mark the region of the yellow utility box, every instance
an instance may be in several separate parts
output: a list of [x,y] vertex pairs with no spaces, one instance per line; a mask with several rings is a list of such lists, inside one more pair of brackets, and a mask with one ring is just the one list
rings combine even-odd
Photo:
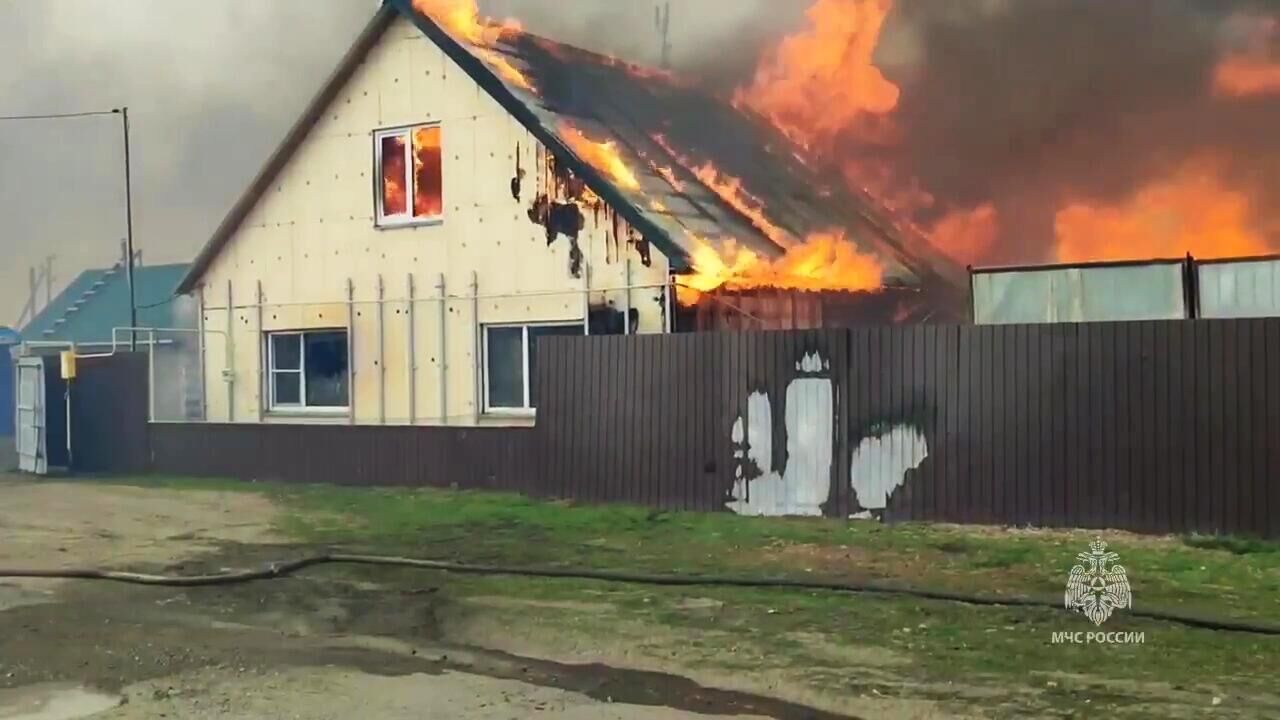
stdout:
[[72,380],[76,378],[77,362],[76,352],[67,350],[61,352],[61,377],[65,380]]

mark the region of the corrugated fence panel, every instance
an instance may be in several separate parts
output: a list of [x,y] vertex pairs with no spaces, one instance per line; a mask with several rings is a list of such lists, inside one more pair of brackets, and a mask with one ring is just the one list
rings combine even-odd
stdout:
[[[849,330],[549,339],[539,344],[539,418],[535,428],[430,428],[257,425],[153,425],[150,429],[150,466],[155,472],[350,485],[396,485],[492,489],[593,502],[625,502],[667,509],[773,514],[879,515],[890,521],[922,520],[1280,536],[1280,442],[1280,319],[1056,325],[875,327]],[[112,413],[138,412],[135,393],[115,389],[95,400],[86,379],[77,416],[92,409],[107,420],[77,419],[76,445],[88,428],[125,427]],[[106,470],[128,472],[137,462],[109,455],[109,443],[100,443]],[[125,443],[117,449],[128,457],[146,457],[146,447]],[[136,361],[131,375],[107,384],[138,383]],[[145,426],[129,437],[148,438]]]
[[[66,393],[69,384],[72,437],[71,445],[71,468],[77,472],[100,473],[145,473],[150,465],[147,433],[148,407],[148,360],[144,353],[124,353],[108,357],[86,358],[79,361],[76,378],[66,385],[60,384]],[[51,412],[48,421],[58,429],[62,439],[68,424],[62,414],[56,420]],[[61,413],[66,406],[64,397],[48,397],[49,407]],[[60,364],[55,357],[54,362],[46,363],[46,374],[60,378]],[[58,442],[65,448],[65,439]]]

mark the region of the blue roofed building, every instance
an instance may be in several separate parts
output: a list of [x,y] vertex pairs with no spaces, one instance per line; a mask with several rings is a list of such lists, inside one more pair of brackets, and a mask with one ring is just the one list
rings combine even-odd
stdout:
[[[73,343],[79,346],[111,346],[113,329],[130,326],[129,288],[126,268],[121,261],[109,268],[86,270],[77,277],[21,331],[23,341],[36,348],[42,343]],[[141,327],[194,329],[196,325],[194,308],[188,307],[189,299],[174,296],[174,289],[190,268],[187,264],[135,266],[134,276],[137,325]]]
[[[203,414],[203,395],[202,366],[198,333],[198,306],[192,297],[174,295],[174,289],[190,269],[187,263],[149,266],[136,265],[134,270],[135,302],[137,313],[136,327],[164,330],[156,333],[140,332],[135,334],[138,351],[150,353],[148,386],[155,389],[152,405],[153,419],[170,421],[199,419]],[[128,273],[123,260],[108,268],[87,270],[81,273],[21,330],[21,340],[14,355],[52,355],[72,347],[81,355],[129,351],[129,333],[116,331],[131,326]]]
[[[21,340],[17,332],[7,327],[0,327],[0,437],[7,438],[14,435],[15,406],[15,376],[10,350],[14,346]],[[0,459],[0,470],[4,469],[5,460]]]

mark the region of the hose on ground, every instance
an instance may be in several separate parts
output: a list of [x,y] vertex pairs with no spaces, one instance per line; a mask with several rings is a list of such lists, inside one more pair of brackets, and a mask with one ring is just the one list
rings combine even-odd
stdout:
[[[49,569],[0,569],[0,578],[32,578],[100,580],[139,585],[174,587],[200,587],[236,584],[286,577],[307,568],[327,564],[403,567],[460,574],[517,576],[543,578],[572,579],[672,587],[704,586],[709,587],[774,588],[799,590],[894,595],[983,606],[1040,608],[1066,610],[1061,604],[1049,600],[1021,597],[986,596],[878,583],[861,583],[794,579],[683,575],[660,575],[598,570],[513,567],[457,563],[401,557],[353,554],[325,554],[269,564],[258,570],[187,576],[168,576],[87,568]],[[1204,617],[1154,610],[1131,609],[1127,615],[1203,629],[1280,636],[1280,625],[1260,624],[1236,620]]]

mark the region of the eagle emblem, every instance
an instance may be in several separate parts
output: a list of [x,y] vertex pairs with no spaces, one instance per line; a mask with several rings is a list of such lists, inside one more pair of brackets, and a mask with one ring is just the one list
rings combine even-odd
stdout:
[[1065,594],[1065,608],[1082,613],[1098,626],[1105,622],[1117,608],[1132,608],[1132,595],[1126,571],[1122,565],[1114,564],[1119,558],[1117,553],[1107,551],[1107,544],[1099,539],[1090,544],[1090,552],[1077,554],[1079,563],[1071,569]]

